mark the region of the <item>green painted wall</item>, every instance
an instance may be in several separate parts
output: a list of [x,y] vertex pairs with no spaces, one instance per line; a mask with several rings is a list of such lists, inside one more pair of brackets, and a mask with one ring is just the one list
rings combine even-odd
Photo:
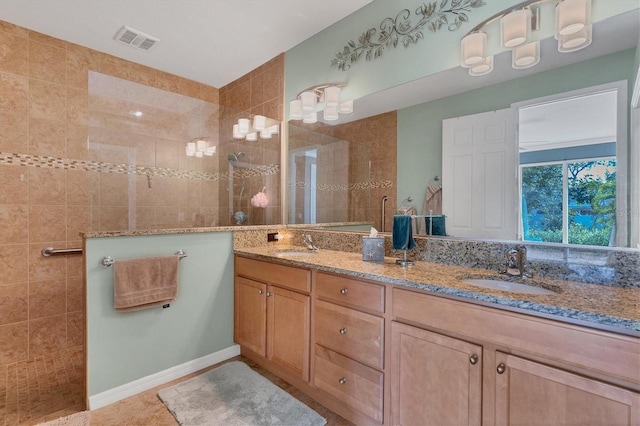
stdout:
[[421,210],[427,185],[435,175],[441,176],[442,136],[442,120],[450,118],[511,107],[512,103],[621,80],[629,80],[632,74],[635,55],[635,49],[629,49],[624,51],[580,63],[460,94],[404,109],[398,111],[398,133],[397,152],[398,170],[397,174],[398,202],[410,195],[414,197],[414,204]]
[[[86,243],[87,317],[88,394],[91,396],[183,363],[233,346],[233,240],[231,232],[101,238],[88,239]],[[113,267],[103,269],[98,262],[105,256],[121,259],[173,254],[180,249],[184,250],[188,256],[180,261],[178,297],[168,309],[156,308],[124,313],[116,312],[113,308]]]

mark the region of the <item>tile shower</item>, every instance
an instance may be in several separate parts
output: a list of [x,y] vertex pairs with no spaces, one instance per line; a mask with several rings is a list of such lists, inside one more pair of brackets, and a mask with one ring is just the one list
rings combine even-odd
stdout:
[[[242,209],[249,214],[249,224],[279,223],[279,188],[280,138],[254,142],[232,140],[229,124],[241,117],[259,113],[281,120],[282,98],[283,54],[220,90],[75,45],[0,21],[0,163],[0,320],[0,419],[22,419],[43,413],[43,408],[59,409],[59,404],[38,403],[38,410],[28,408],[30,393],[24,394],[28,369],[44,356],[73,350],[74,359],[81,360],[84,341],[84,285],[82,256],[72,255],[44,258],[40,252],[43,247],[68,248],[83,245],[78,233],[88,231],[231,225],[234,210]],[[199,159],[186,157],[185,142],[203,135],[219,150],[215,156]],[[231,176],[227,153],[245,151],[246,170],[236,170]],[[266,186],[270,205],[260,209],[249,206],[250,197]],[[239,200],[237,188],[228,183],[244,181],[245,195]],[[73,373],[75,388],[85,381]],[[144,114],[136,118],[136,110]]]

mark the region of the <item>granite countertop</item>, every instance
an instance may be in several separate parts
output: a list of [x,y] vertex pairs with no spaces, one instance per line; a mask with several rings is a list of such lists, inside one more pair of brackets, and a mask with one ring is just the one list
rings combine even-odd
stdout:
[[395,258],[385,257],[384,263],[364,262],[361,254],[327,250],[300,254],[304,247],[274,245],[251,248],[236,248],[234,253],[265,260],[275,260],[287,265],[310,267],[320,270],[379,281],[399,286],[424,290],[444,296],[504,309],[568,322],[634,336],[640,336],[640,289],[634,289],[534,277],[522,282],[545,287],[557,293],[545,295],[516,293],[482,288],[463,283],[460,279],[471,278],[506,279],[494,271],[417,261],[413,266],[403,267],[395,264]]

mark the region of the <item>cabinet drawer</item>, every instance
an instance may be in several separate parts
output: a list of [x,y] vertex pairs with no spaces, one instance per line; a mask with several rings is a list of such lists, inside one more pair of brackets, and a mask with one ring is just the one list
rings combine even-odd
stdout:
[[236,256],[235,259],[235,274],[254,279],[259,281],[266,282],[294,290],[309,293],[310,291],[311,272],[305,269],[289,266],[282,265]]
[[396,321],[414,323],[483,341],[492,343],[518,351],[522,351],[552,360],[570,364],[606,375],[616,377],[640,384],[640,340],[635,337],[620,335],[550,320],[447,299],[394,287],[392,313]]
[[315,386],[333,396],[358,411],[380,423],[382,422],[384,377],[382,373],[323,347],[316,345],[314,361],[314,382]]
[[322,273],[318,273],[316,277],[318,296],[327,299],[358,308],[366,309],[375,312],[384,313],[384,286],[365,282],[345,277]]
[[317,300],[315,304],[315,342],[371,366],[377,368],[383,369],[384,331],[384,319],[378,317],[326,302]]

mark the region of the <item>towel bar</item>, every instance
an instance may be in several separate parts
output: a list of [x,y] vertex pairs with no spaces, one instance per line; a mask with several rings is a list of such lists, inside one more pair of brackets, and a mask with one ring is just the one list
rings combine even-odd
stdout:
[[[105,268],[112,266],[115,260],[110,256],[104,256],[100,261],[100,266],[104,267]],[[188,256],[187,255],[183,250],[179,250],[174,254],[178,256],[179,256],[180,260]]]

